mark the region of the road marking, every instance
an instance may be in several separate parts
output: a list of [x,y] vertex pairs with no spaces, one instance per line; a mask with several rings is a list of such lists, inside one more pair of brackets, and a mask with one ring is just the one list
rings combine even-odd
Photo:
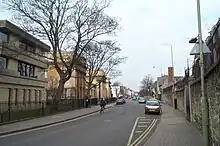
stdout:
[[141,118],[140,121],[151,121],[153,119]]
[[144,131],[135,131],[135,133],[142,133]]
[[151,122],[149,121],[145,122],[137,122],[140,124],[149,124]]
[[[21,134],[35,131],[44,129],[57,126],[72,122],[82,119],[89,117],[94,115],[99,114],[99,111],[88,115],[86,115],[81,117],[66,121],[58,123],[51,125],[46,126],[32,129],[19,132],[17,132],[13,133],[0,136],[0,139],[3,138],[12,136]],[[110,110],[108,109],[110,108],[106,109],[104,110]]]
[[130,146],[130,144],[132,140],[136,126],[138,122],[139,118],[140,117],[137,117],[133,127],[130,135],[129,138],[127,145],[128,146]]
[[149,126],[147,125],[138,125],[138,128],[144,128],[145,126],[145,128]]
[[144,132],[131,144],[129,145],[132,146],[136,146],[136,143],[139,142],[139,141],[142,137],[153,125],[155,121],[155,118],[153,121],[145,131],[144,129]]
[[149,133],[156,123],[157,121],[157,119],[154,119],[153,121],[145,131],[129,146],[139,146],[139,145]]
[[[148,135],[154,127],[157,122],[158,119],[156,119],[154,123],[149,129],[150,130],[148,130],[144,132],[142,138],[136,143],[137,144],[133,146],[139,146],[139,145]],[[145,134],[145,132],[146,132],[146,133]]]

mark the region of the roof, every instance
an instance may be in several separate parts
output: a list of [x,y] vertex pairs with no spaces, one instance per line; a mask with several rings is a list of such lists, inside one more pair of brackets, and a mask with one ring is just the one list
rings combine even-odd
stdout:
[[32,35],[26,32],[17,26],[10,22],[6,20],[0,20],[0,29],[2,29],[3,31],[3,28],[6,32],[10,32],[15,34],[22,38],[31,42],[37,46],[41,48],[45,51],[50,51],[50,46],[49,46],[38,39]]

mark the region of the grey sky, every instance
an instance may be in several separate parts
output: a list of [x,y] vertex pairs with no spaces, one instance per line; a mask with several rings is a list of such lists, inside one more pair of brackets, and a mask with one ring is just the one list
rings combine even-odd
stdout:
[[[119,42],[123,50],[122,55],[129,57],[125,64],[120,65],[119,69],[123,72],[123,76],[116,78],[115,80],[119,81],[126,86],[136,90],[140,87],[140,82],[145,75],[150,74],[155,78],[160,75],[160,68],[162,68],[163,72],[167,72],[167,67],[171,65],[170,47],[159,45],[162,44],[172,44],[174,52],[174,59],[175,75],[183,75],[186,64],[187,57],[193,58],[188,55],[193,45],[188,44],[188,40],[187,38],[196,36],[197,34],[196,0],[114,0],[107,12],[110,15],[115,16],[120,18],[123,29],[118,35],[117,39]],[[205,38],[213,25],[217,22],[219,12],[220,0],[201,0],[202,22],[204,37]],[[10,14],[1,9],[0,12],[0,19],[9,19]],[[151,66],[156,66],[159,68],[154,68]],[[1,0],[0,1],[1,6]]]

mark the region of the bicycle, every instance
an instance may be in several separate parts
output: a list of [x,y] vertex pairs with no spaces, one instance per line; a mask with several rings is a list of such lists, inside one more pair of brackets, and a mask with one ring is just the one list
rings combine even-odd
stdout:
[[101,106],[100,111],[101,114],[105,112],[104,111],[105,107],[103,106]]

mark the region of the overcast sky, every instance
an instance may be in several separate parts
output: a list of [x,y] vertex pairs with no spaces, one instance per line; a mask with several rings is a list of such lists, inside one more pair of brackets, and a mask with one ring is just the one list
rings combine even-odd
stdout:
[[[167,67],[171,65],[171,58],[170,47],[161,45],[162,44],[172,44],[174,53],[174,61],[175,75],[183,75],[189,55],[192,45],[188,44],[188,38],[197,36],[197,25],[196,0],[114,0],[107,12],[110,15],[118,17],[121,19],[122,31],[118,33],[118,37],[116,38],[119,42],[120,46],[123,50],[122,55],[129,57],[125,64],[120,65],[119,69],[123,72],[122,76],[115,79],[115,80],[119,81],[124,85],[135,90],[139,89],[140,82],[145,75],[151,74],[154,79],[158,76],[160,76],[160,68],[162,68],[163,73],[167,73]],[[204,40],[212,27],[218,20],[220,8],[220,0],[201,0],[202,24],[203,34]],[[10,19],[10,14],[1,9],[0,12],[0,19]],[[152,66],[156,66],[158,68],[153,68]]]

